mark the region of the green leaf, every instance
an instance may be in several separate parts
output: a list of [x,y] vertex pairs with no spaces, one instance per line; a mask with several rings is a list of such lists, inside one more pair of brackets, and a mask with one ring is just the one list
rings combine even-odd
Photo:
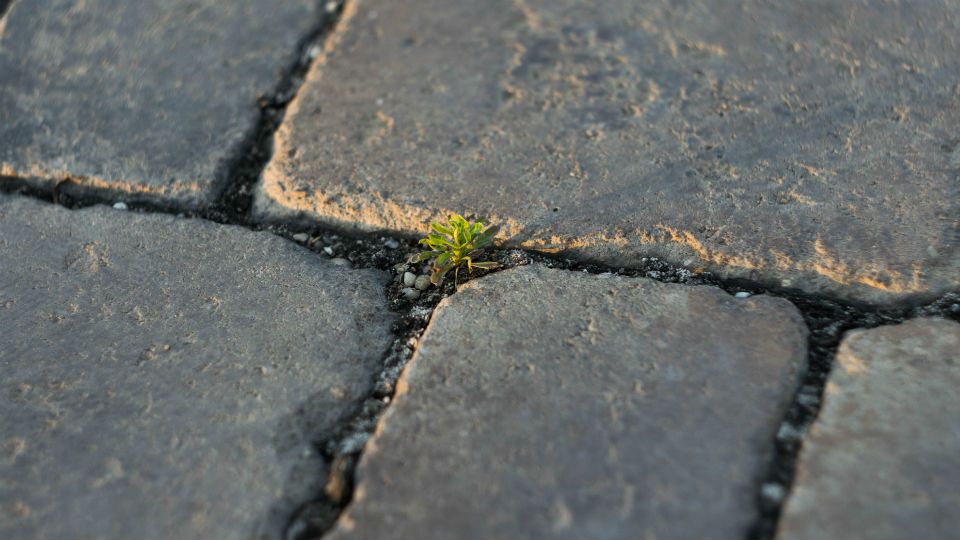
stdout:
[[431,222],[430,225],[431,228],[439,233],[451,236],[453,236],[453,232],[450,228],[443,225],[437,222]]
[[434,270],[431,276],[431,283],[435,285],[439,285],[444,275],[456,266],[452,264],[448,264],[442,267],[438,268]]
[[470,228],[470,237],[472,238],[478,236],[483,230],[483,222],[478,222],[473,224]]
[[445,245],[447,245],[451,247],[455,247],[445,236],[437,234],[430,234],[427,240],[428,240],[427,244],[431,246],[436,248],[440,248]]
[[484,247],[492,242],[495,236],[499,230],[499,226],[491,226],[485,231],[475,239],[473,243],[474,249],[478,249]]
[[447,262],[450,258],[452,254],[452,253],[447,252],[440,255],[437,259],[435,263],[436,266],[440,266]]
[[450,215],[449,220],[450,224],[456,226],[463,228],[469,227],[469,223],[460,215],[455,213]]
[[443,256],[442,252],[438,251],[429,251],[421,253],[415,258],[415,262],[421,262],[425,260],[438,255]]

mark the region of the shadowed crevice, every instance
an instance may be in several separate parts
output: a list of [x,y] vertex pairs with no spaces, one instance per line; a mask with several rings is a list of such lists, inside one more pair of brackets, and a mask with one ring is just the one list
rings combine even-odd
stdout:
[[9,8],[15,0],[0,0],[0,19],[2,19],[6,14]]
[[258,99],[259,114],[257,124],[235,153],[234,158],[228,160],[225,173],[217,176],[223,178],[221,190],[216,204],[202,212],[203,216],[214,221],[237,224],[249,225],[255,185],[273,153],[273,142],[274,134],[284,119],[286,108],[296,95],[314,59],[320,52],[323,40],[335,29],[343,10],[344,0],[334,4],[320,7],[321,13],[318,23],[298,42],[294,62],[286,68],[273,92]]

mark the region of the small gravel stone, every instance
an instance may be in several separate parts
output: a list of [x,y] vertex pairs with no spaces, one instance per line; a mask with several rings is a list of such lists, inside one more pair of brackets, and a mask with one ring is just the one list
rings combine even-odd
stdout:
[[113,209],[120,210],[128,210],[128,207],[126,203],[122,202],[118,202],[113,205]]
[[737,298],[747,298],[752,295],[751,294],[751,293],[743,291],[739,292],[734,295]]
[[416,277],[414,285],[417,289],[423,291],[430,287],[431,283],[429,275],[421,275]]
[[395,240],[391,239],[384,240],[384,244],[387,248],[391,249],[395,249],[399,248],[400,244],[400,243]]
[[406,287],[413,287],[415,284],[417,278],[416,274],[411,272],[407,271],[403,275],[403,282]]
[[762,487],[762,496],[769,501],[778,503],[783,500],[785,494],[785,489],[782,485],[775,483],[765,483]]
[[306,243],[309,237],[306,233],[297,233],[292,236],[293,240],[300,243]]
[[323,246],[323,251],[328,255],[332,256],[334,252],[333,253],[333,249],[329,246],[325,246],[324,248]]
[[419,291],[413,288],[408,287],[401,289],[401,292],[407,300],[416,300],[420,295]]
[[330,261],[331,263],[339,266],[348,267],[352,267],[352,263],[348,260],[344,258],[341,258],[337,257],[339,258],[334,258]]

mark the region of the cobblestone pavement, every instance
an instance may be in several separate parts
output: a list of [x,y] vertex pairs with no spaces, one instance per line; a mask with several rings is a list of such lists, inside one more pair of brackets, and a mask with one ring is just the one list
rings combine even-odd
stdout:
[[[0,537],[256,538],[705,538],[960,537],[960,423],[960,132],[960,2],[858,3],[830,0],[637,2],[572,0],[236,1],[0,0],[0,389]],[[498,268],[451,273],[432,286],[429,263],[410,262],[430,224],[453,212],[501,227],[495,244],[482,255]]]

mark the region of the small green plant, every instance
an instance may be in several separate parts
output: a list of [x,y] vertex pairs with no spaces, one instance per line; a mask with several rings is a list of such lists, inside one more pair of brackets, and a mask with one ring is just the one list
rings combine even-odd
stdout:
[[475,267],[485,269],[497,268],[498,264],[494,262],[479,262],[472,259],[485,247],[492,243],[500,227],[492,226],[484,229],[484,220],[480,219],[472,225],[464,218],[457,214],[450,214],[447,225],[431,221],[430,226],[436,234],[430,234],[426,239],[421,239],[419,243],[428,246],[431,250],[419,254],[415,260],[419,262],[435,257],[430,281],[437,286],[445,274],[452,270],[458,275],[459,268],[466,262],[469,272]]

